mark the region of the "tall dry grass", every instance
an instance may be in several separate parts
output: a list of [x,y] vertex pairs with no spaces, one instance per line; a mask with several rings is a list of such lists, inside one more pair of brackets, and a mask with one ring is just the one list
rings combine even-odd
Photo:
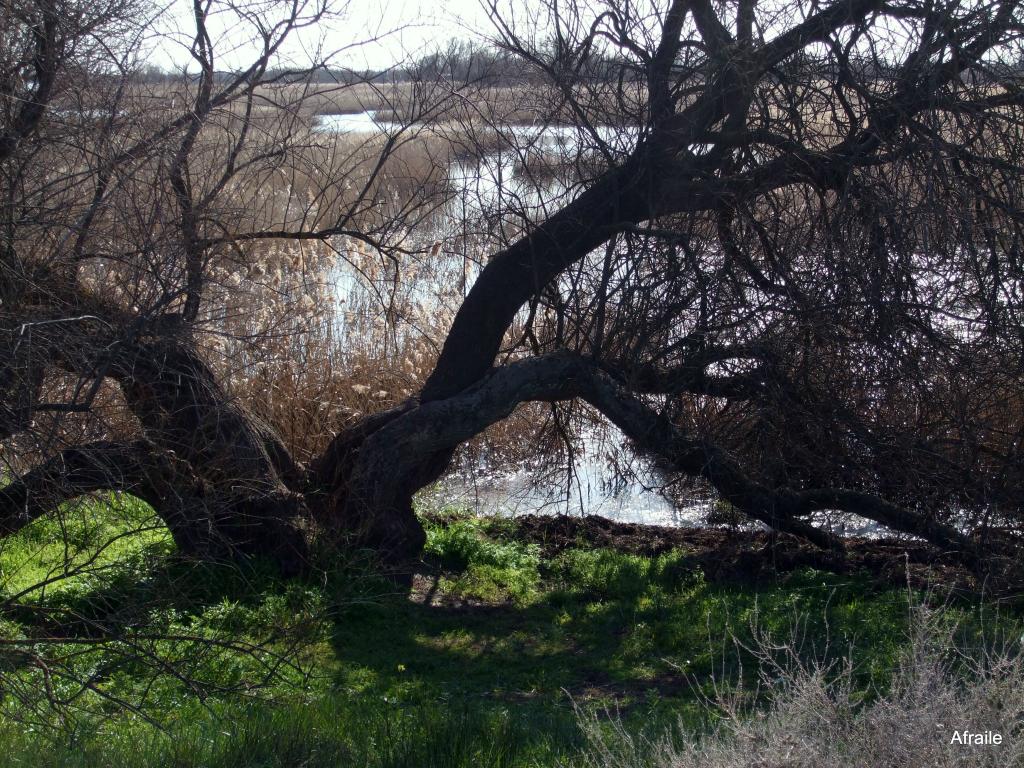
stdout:
[[[231,394],[274,426],[298,459],[307,460],[324,448],[335,434],[365,414],[391,407],[416,394],[433,367],[454,316],[489,245],[486,237],[475,235],[473,222],[451,220],[449,170],[469,145],[464,129],[453,123],[411,128],[395,142],[380,134],[337,134],[316,130],[312,123],[297,119],[287,124],[262,116],[254,119],[258,137],[252,152],[290,138],[288,161],[239,178],[220,197],[221,214],[241,231],[314,229],[344,220],[347,229],[366,234],[307,240],[274,239],[242,242],[216,255],[211,264],[202,347]],[[497,462],[521,459],[538,425],[547,420],[548,406],[523,406],[514,417],[493,428],[465,449],[466,457],[488,456]],[[212,160],[220,153],[238,118],[229,116],[205,136]],[[475,151],[488,151],[476,140]]]
[[[795,641],[780,643],[762,633],[753,651],[758,663],[763,696],[760,707],[725,688],[707,703],[720,722],[703,736],[682,728],[654,739],[634,737],[614,718],[608,726],[593,715],[580,715],[590,746],[584,764],[590,768],[864,768],[1001,768],[1024,765],[1024,660],[1021,645],[1024,638],[1011,638],[994,648],[962,647],[955,642],[943,612],[914,607],[909,642],[886,692],[874,696],[856,688],[852,664],[822,664],[802,658]],[[953,735],[964,733],[1000,733],[1001,744],[960,744]]]

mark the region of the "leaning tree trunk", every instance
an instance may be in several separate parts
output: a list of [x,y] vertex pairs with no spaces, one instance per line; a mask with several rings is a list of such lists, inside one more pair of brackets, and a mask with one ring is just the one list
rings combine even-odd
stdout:
[[227,397],[207,366],[186,344],[173,340],[156,340],[137,344],[118,357],[110,372],[120,383],[128,405],[142,425],[145,436],[160,450],[170,453],[190,466],[203,483],[206,518],[196,522],[203,530],[195,532],[197,540],[214,553],[270,556],[287,572],[301,569],[307,549],[299,521],[306,516],[305,500],[293,485],[301,479],[301,471],[272,430]]
[[165,522],[179,550],[183,553],[209,555],[213,537],[212,522],[205,503],[206,491],[201,480],[193,474],[188,466],[168,451],[161,451],[147,440],[136,440],[123,443],[104,441],[89,443],[64,450],[24,473],[0,489],[0,537],[9,535],[66,502],[87,494],[111,490],[128,492],[151,505]]
[[[525,237],[491,259],[474,284],[457,313],[436,366],[418,397],[400,408],[370,416],[339,434],[312,466],[316,488],[318,517],[392,558],[403,558],[421,551],[426,535],[413,510],[413,494],[438,479],[448,467],[459,441],[440,441],[432,452],[418,452],[414,463],[391,466],[380,457],[389,453],[389,444],[419,430],[411,420],[420,408],[455,396],[481,379],[491,367],[506,332],[518,310],[540,286],[546,285],[568,266],[624,228],[648,218],[652,179],[648,170],[659,152],[644,144],[627,163],[606,173],[596,184]],[[464,440],[478,433],[469,431]],[[510,403],[505,415],[516,405]]]
[[[304,568],[307,548],[303,527],[308,512],[302,492],[303,472],[271,429],[229,398],[186,338],[170,329],[150,329],[148,337],[114,311],[84,301],[58,314],[42,315],[22,323],[36,332],[30,343],[18,330],[2,339],[7,359],[0,367],[0,435],[7,436],[23,430],[36,413],[44,371],[61,370],[78,375],[93,393],[103,379],[116,381],[141,427],[142,438],[128,443],[97,442],[65,449],[6,485],[0,492],[0,533],[10,533],[49,509],[76,496],[103,490],[131,492],[150,503],[167,524],[181,552],[217,559],[256,555],[272,558],[287,573]],[[55,404],[70,411],[90,408],[87,401]]]
[[[684,431],[650,407],[613,376],[577,354],[563,352],[516,362],[495,370],[456,396],[423,404],[392,416],[362,443],[348,479],[348,491],[343,514],[374,541],[389,543],[391,553],[406,554],[416,546],[418,525],[408,500],[423,467],[508,415],[521,402],[582,398],[612,421],[641,451],[656,456],[675,471],[706,480],[738,510],[778,531],[795,535],[817,546],[842,551],[842,540],[810,523],[811,514],[822,509],[858,513],[889,528],[924,538],[968,565],[980,564],[984,557],[977,543],[956,529],[863,492],[829,488],[798,491],[772,488],[743,470],[733,457],[713,444]],[[409,478],[408,484],[396,482],[395,478]]]

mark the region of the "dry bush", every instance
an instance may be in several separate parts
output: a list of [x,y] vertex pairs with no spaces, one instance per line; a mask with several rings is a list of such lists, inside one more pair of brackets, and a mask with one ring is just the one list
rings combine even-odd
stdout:
[[[322,450],[333,435],[363,415],[394,406],[416,393],[430,371],[475,269],[475,254],[488,252],[470,222],[445,220],[443,215],[451,193],[446,186],[449,164],[470,146],[475,153],[491,151],[488,128],[447,122],[410,130],[385,151],[386,135],[322,133],[300,119],[288,127],[285,113],[278,122],[261,115],[250,129],[267,133],[255,146],[280,145],[282,134],[291,140],[286,172],[241,178],[225,195],[230,215],[240,217],[248,229],[298,228],[351,215],[354,227],[371,231],[387,246],[384,250],[356,237],[333,237],[321,240],[250,242],[226,252],[209,266],[211,282],[202,347],[231,394],[275,427],[297,459],[306,460]],[[536,449],[539,435],[552,447],[549,405],[528,404],[464,448],[462,464],[484,457],[491,466],[517,462]],[[233,129],[231,116],[205,134],[214,147]],[[125,284],[96,278],[95,284]],[[377,159],[386,155],[386,162],[376,170]]]
[[[392,407],[415,395],[432,368],[461,292],[457,263],[429,250],[399,267],[363,242],[341,238],[334,241],[264,245],[248,253],[249,266],[241,271],[227,264],[218,275],[220,315],[203,341],[203,349],[232,395],[275,427],[295,457],[304,462],[322,450],[336,433],[366,414]],[[544,448],[545,454],[559,450],[559,432],[549,404],[529,402],[460,449],[460,467],[484,460],[489,467],[512,465]]]
[[[529,88],[491,88],[431,113],[444,99],[419,84],[361,85],[288,84],[260,85],[252,102],[233,100],[211,111],[190,152],[190,170],[195,197],[211,199],[208,216],[238,232],[309,231],[345,224],[344,230],[369,234],[364,241],[343,237],[303,240],[258,239],[211,247],[206,264],[208,288],[198,320],[196,341],[227,392],[275,427],[299,460],[311,458],[340,430],[364,414],[396,405],[416,393],[431,369],[481,255],[492,250],[489,234],[471,240],[476,223],[454,218],[444,209],[452,194],[448,173],[453,163],[512,148],[501,127],[529,112],[531,122],[550,96]],[[133,215],[143,209],[175,206],[163,178],[165,158],[157,155],[141,162],[113,191],[94,219],[93,229],[108,236],[106,252],[83,262],[76,275],[79,288],[96,300],[134,314],[157,304],[162,286],[152,276],[175,277],[180,267],[122,258],[135,240],[153,242],[154,259],[179,249],[176,221],[144,221],[145,232]],[[517,463],[542,444],[546,453],[564,450],[564,428],[553,421],[549,405],[521,405],[513,417],[492,427],[462,450],[463,464],[484,458],[490,467]],[[195,96],[195,83],[132,83],[125,91],[123,132],[139,135],[176,117]],[[70,435],[60,444],[132,434],[136,426],[124,406],[104,389],[89,415],[55,418]],[[319,131],[315,115],[369,110],[408,126],[397,135]],[[55,155],[52,165],[76,169],[88,181],[89,155]],[[225,182],[220,166],[244,130],[248,137],[235,161],[236,173]],[[69,201],[88,198],[85,183],[68,190]],[[178,298],[167,309],[180,309]]]
[[[244,170],[221,190],[217,200],[218,215],[241,230],[254,232],[329,227],[340,220],[383,247],[342,236],[306,240],[256,239],[211,251],[207,265],[208,290],[199,321],[197,341],[226,391],[276,427],[300,460],[322,449],[331,436],[361,414],[395,405],[416,391],[432,365],[462,290],[435,258],[438,250],[409,226],[428,221],[447,199],[447,168],[453,154],[448,140],[439,135],[411,129],[389,143],[387,136],[320,132],[304,117],[268,100],[265,110],[244,117],[233,104],[213,116],[198,138],[193,154],[197,195],[220,182],[215,165],[244,125],[251,138],[237,162]],[[87,261],[79,270],[78,284],[88,294],[127,311],[152,303],[152,274],[137,264],[109,257]],[[156,162],[143,166],[96,218],[110,237],[128,239],[134,234],[118,214],[153,196],[161,166]],[[108,418],[96,400],[91,413],[77,420],[61,413],[61,425],[100,439],[122,431],[123,412]],[[134,97],[153,101],[154,113],[178,98],[165,85]],[[434,308],[446,290],[452,310]],[[161,239],[155,227],[147,236]],[[399,265],[396,253],[409,261]]]
[[[710,734],[699,736],[683,730],[654,741],[633,736],[615,719],[608,730],[593,716],[581,717],[591,745],[585,764],[594,768],[691,768],[847,768],[851,766],[886,766],[890,768],[1012,766],[1024,765],[1024,665],[1018,641],[994,651],[958,651],[948,630],[943,631],[943,613],[916,607],[912,613],[911,632],[905,655],[894,673],[890,690],[864,704],[854,684],[851,664],[827,665],[803,660],[792,642],[780,645],[762,634],[753,650],[759,662],[761,681],[768,693],[767,707],[753,709],[734,694],[723,693],[708,704],[723,717]],[[951,742],[955,731],[1000,733],[1002,744],[966,745]]]
[[[342,236],[293,241],[263,238],[210,248],[207,264],[207,291],[196,332],[200,348],[227,392],[274,426],[300,461],[315,455],[335,433],[362,415],[398,404],[416,392],[429,372],[482,253],[491,251],[488,234],[474,235],[475,222],[453,219],[445,207],[452,195],[448,174],[454,162],[509,148],[498,129],[510,112],[537,98],[531,89],[491,89],[434,114],[431,106],[446,102],[437,94],[423,92],[424,84],[362,85],[285,84],[260,86],[253,102],[231,101],[209,114],[190,154],[190,169],[196,198],[211,196],[211,216],[239,233],[328,229],[343,221],[345,231],[368,233],[364,241]],[[156,254],[178,249],[176,223],[148,222],[143,233],[131,213],[147,206],[174,206],[162,179],[164,158],[143,161],[109,196],[111,201],[96,213],[93,229],[109,234],[109,253],[82,263],[76,280],[87,295],[131,313],[151,306],[159,299],[152,264],[118,258],[136,238],[154,242]],[[519,407],[514,418],[491,428],[464,451],[465,456],[500,464],[521,460],[541,437],[546,445],[556,445],[546,404]],[[195,83],[138,83],[127,89],[125,131],[143,134],[148,127],[172,120],[195,95]],[[317,129],[316,114],[365,111],[370,108],[408,125],[397,135],[331,132]],[[87,419],[62,419],[96,439],[133,430],[124,413],[101,417],[96,407]],[[225,184],[218,167],[244,130],[248,137],[234,164],[238,170]],[[88,156],[54,157],[54,163],[87,170]],[[69,196],[86,197],[85,188],[69,190]]]

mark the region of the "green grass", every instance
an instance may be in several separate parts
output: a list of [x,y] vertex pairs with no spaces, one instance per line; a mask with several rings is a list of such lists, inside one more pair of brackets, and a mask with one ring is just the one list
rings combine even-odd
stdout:
[[337,696],[326,696],[308,705],[218,707],[213,713],[187,707],[179,712],[167,735],[136,722],[123,720],[76,734],[76,738],[48,742],[35,733],[1,729],[6,758],[4,765],[38,768],[92,768],[96,766],[127,768],[171,767],[176,768],[213,768],[243,766],[247,768],[336,768],[350,765],[371,768],[415,768],[436,767],[499,768],[527,765],[553,765],[545,760],[563,745],[536,745],[536,733],[544,732],[548,725],[512,712],[481,711],[467,706],[439,706],[431,708],[408,708],[385,703],[347,700]]
[[[149,506],[129,495],[102,497],[64,504],[56,513],[34,521],[15,536],[0,541],[0,595],[39,598],[68,591],[85,590],[116,573],[136,571],[154,555],[169,553],[173,545],[167,529]],[[32,593],[20,594],[31,589]]]
[[[7,694],[0,743],[12,766],[338,766],[545,766],[570,763],[583,747],[576,710],[615,709],[630,729],[654,732],[681,719],[688,728],[705,729],[716,715],[704,703],[718,681],[754,699],[756,663],[746,646],[765,634],[796,643],[805,658],[853,661],[857,686],[868,699],[883,690],[906,645],[910,601],[926,598],[860,578],[803,570],[760,585],[708,583],[680,551],[649,557],[576,547],[547,558],[536,545],[517,542],[511,522],[455,517],[429,523],[425,562],[411,588],[360,564],[331,562],[320,575],[303,582],[281,580],[265,569],[190,564],[173,559],[167,538],[142,505],[119,501],[70,509],[61,520],[39,520],[5,542],[0,554],[0,600],[6,599],[0,634],[0,682],[12,691],[42,691],[43,672],[23,654],[29,648],[43,659],[77,653],[69,668],[96,681],[94,688],[81,691],[64,721],[54,721],[41,698],[36,703],[38,717],[61,729],[12,719],[21,704]],[[1020,615],[992,603],[951,603],[944,613],[962,650],[1021,630]],[[147,644],[153,655],[199,683],[187,683],[130,653],[132,639],[162,633],[180,637]],[[55,625],[72,637],[103,642],[33,645]],[[203,642],[243,640],[261,649],[249,655]],[[47,588],[27,591],[33,579],[55,579]],[[139,705],[135,714],[124,709],[124,700]],[[88,557],[110,539],[100,558]]]
[[441,592],[487,601],[513,600],[518,604],[527,604],[537,596],[540,585],[540,555],[538,545],[501,540],[487,535],[478,522],[470,519],[454,519],[447,525],[434,524],[428,527],[425,555],[436,558],[438,565],[445,571],[456,576],[442,576]]

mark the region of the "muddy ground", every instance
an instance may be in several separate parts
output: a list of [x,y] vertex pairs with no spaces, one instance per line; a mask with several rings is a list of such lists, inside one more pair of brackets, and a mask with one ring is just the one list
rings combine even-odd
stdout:
[[991,579],[982,574],[976,574],[956,563],[955,558],[923,542],[907,538],[880,538],[846,537],[846,553],[827,552],[786,534],[722,527],[681,528],[616,522],[599,516],[575,517],[564,516],[522,515],[512,519],[511,530],[503,535],[525,542],[536,543],[547,558],[571,547],[606,548],[651,557],[674,550],[683,551],[710,581],[755,583],[807,566],[836,573],[868,572],[881,582],[903,586],[925,587],[939,585],[972,592],[992,588]]

